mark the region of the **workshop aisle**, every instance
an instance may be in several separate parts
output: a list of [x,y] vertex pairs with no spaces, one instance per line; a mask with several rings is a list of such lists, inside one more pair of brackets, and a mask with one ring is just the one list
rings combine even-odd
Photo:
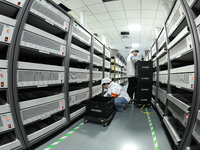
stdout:
[[[45,142],[43,141],[44,144],[34,149],[39,150],[47,149],[56,150],[80,150],[78,149],[85,150],[156,150],[171,150],[170,142],[166,135],[164,130],[163,125],[158,116],[157,113],[151,114],[149,119],[147,115],[140,112],[140,108],[136,108],[133,104],[127,104],[125,112],[116,112],[116,113],[110,125],[104,128],[102,125],[88,122],[87,124],[82,124],[83,120],[82,118],[76,122],[67,129],[58,135],[49,140]],[[152,108],[147,108],[149,112],[153,112],[155,110]],[[143,111],[146,111],[145,107]]]

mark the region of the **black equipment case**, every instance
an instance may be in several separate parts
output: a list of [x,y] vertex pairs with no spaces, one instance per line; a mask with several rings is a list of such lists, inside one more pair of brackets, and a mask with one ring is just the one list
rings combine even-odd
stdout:
[[86,115],[84,115],[84,123],[88,123],[86,122],[91,121],[102,123],[104,127],[109,124],[114,116],[115,112],[114,106],[114,102],[115,98],[113,97],[106,97],[96,96],[88,100],[86,107]]
[[137,104],[144,104],[151,105],[152,87],[153,80],[152,82],[153,74],[153,62],[151,61],[138,61],[135,65],[136,70],[135,75],[136,73],[136,80],[137,84],[136,88],[136,97],[134,102],[135,106]]

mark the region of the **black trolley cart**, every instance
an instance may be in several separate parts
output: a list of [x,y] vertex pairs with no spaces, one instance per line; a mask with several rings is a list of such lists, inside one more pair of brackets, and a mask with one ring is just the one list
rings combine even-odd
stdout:
[[84,119],[84,123],[87,123],[89,121],[100,123],[105,127],[106,126],[111,122],[115,114],[114,103],[115,98],[111,97],[106,97],[96,96],[88,100],[86,107],[86,113],[83,117]]

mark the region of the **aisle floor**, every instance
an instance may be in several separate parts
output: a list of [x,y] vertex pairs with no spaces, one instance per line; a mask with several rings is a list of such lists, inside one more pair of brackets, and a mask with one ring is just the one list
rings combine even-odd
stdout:
[[[116,112],[116,113],[110,125],[105,127],[99,124],[90,123],[84,124],[56,145],[49,149],[54,150],[76,150],[80,149],[85,150],[141,150],[155,150],[155,147],[147,115],[140,112],[140,108],[133,106],[133,104],[127,104],[125,112]],[[154,114],[150,115],[151,121],[153,125],[159,148],[159,150],[170,150],[172,149],[170,144],[171,140],[165,132],[165,128],[158,115],[153,108],[148,108],[148,112],[155,112]],[[84,119],[80,119],[64,131],[45,142],[43,140],[43,144],[38,147],[33,149],[42,150],[48,147],[68,133],[82,123]]]

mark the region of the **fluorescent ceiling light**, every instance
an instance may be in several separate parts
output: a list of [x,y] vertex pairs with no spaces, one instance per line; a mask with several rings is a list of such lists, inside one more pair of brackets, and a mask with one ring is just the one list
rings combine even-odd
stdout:
[[141,25],[139,24],[133,24],[135,25],[129,25],[128,27],[130,32],[131,31],[140,31],[141,29]]
[[139,44],[132,44],[132,46],[133,48],[138,47],[141,45]]

